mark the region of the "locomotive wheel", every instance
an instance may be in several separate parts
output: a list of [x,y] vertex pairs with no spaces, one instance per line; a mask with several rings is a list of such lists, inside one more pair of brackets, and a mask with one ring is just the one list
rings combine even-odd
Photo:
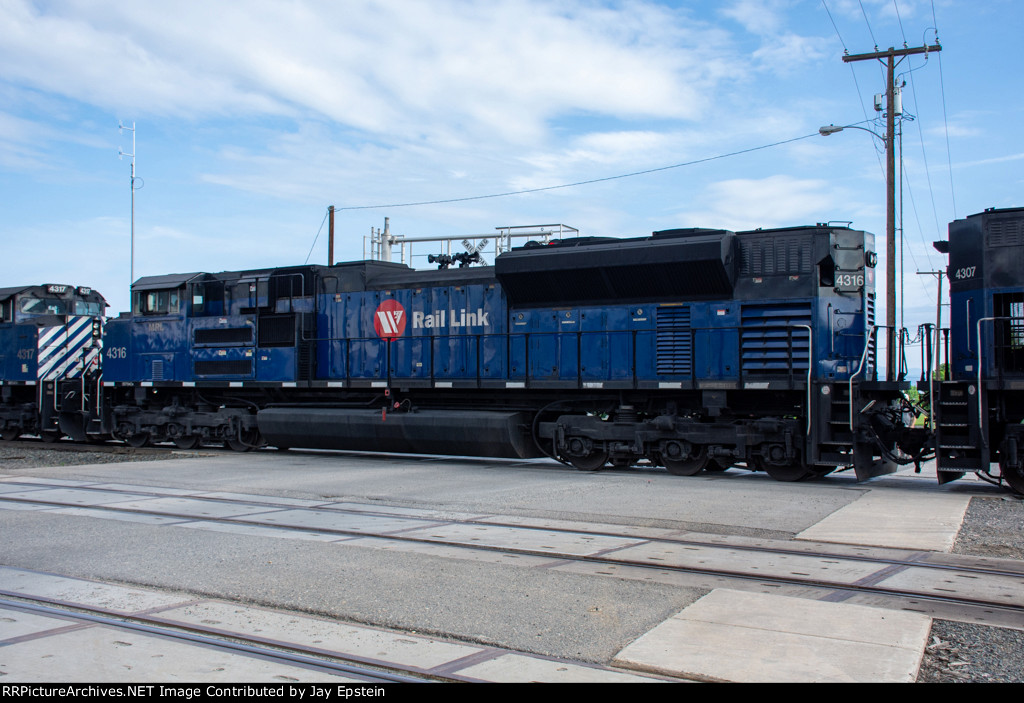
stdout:
[[705,457],[697,457],[697,458],[685,460],[677,460],[663,459],[666,469],[670,474],[678,476],[692,476],[697,474],[704,470],[708,465],[708,459]]
[[12,442],[16,440],[21,434],[20,428],[14,427],[5,429],[0,433],[0,437],[3,441],[8,442]]
[[1024,468],[1017,469],[1007,468],[1000,461],[1000,468],[1002,476],[1008,486],[1015,492],[1019,494],[1024,494]]
[[54,443],[58,441],[62,436],[62,432],[55,430],[47,430],[41,432],[40,435],[41,438],[44,443]]
[[142,448],[150,444],[150,437],[149,433],[144,432],[138,433],[128,436],[125,440],[128,446],[135,448]]
[[686,459],[669,459],[663,455],[662,460],[668,472],[673,475],[680,476],[692,476],[699,473],[709,466],[712,461],[708,456],[706,447],[700,447],[697,454]]
[[173,441],[177,448],[183,450],[190,450],[195,449],[201,444],[201,437],[198,435],[187,435],[175,437]]
[[594,451],[584,457],[569,457],[570,462],[577,470],[590,472],[599,470],[608,462],[608,451]]
[[795,482],[803,480],[814,474],[806,467],[800,464],[795,464],[786,466],[772,465],[766,466],[766,471],[771,478],[777,481],[784,482]]
[[772,479],[782,482],[795,482],[803,480],[813,475],[813,471],[808,467],[802,464],[798,457],[793,463],[785,465],[771,464],[764,461],[761,457],[756,457],[755,462],[756,470],[766,472]]

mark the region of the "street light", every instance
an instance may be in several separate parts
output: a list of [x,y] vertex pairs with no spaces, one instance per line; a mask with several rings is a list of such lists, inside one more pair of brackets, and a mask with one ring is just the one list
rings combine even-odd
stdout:
[[886,381],[896,381],[896,363],[895,342],[896,322],[895,309],[896,305],[895,280],[895,164],[892,116],[890,110],[889,121],[890,128],[884,137],[869,129],[853,125],[839,126],[831,125],[819,127],[819,134],[826,136],[848,129],[858,129],[869,133],[885,142],[887,155],[887,217],[886,240],[887,263],[886,278],[886,324],[887,330]]
[[846,129],[856,129],[867,132],[884,141],[885,137],[877,133],[872,130],[854,125],[838,126],[829,124],[831,125],[820,127],[818,131],[821,136],[826,136],[843,131]]

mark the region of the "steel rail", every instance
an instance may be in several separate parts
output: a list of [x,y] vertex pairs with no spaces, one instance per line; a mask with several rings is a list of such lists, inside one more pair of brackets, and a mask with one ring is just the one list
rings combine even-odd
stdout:
[[[290,664],[312,670],[361,678],[368,682],[397,683],[422,683],[432,681],[466,681],[470,679],[448,676],[437,676],[418,669],[390,666],[386,668],[342,662],[358,661],[357,657],[330,654],[288,643],[273,643],[239,633],[230,633],[193,624],[173,622],[151,616],[127,614],[82,604],[74,604],[12,591],[0,590],[0,607],[29,613],[87,622],[192,644],[213,647],[244,655]],[[408,673],[420,674],[411,677]]]
[[[713,576],[722,576],[736,579],[823,588],[854,593],[866,593],[993,609],[1024,617],[1024,604],[1018,605],[985,599],[975,599],[959,596],[942,596],[923,590],[913,591],[810,577],[801,578],[755,573],[737,568],[713,568],[654,563],[631,559],[576,554],[558,551],[451,541],[440,539],[331,528],[313,528],[314,532],[364,538],[370,537],[398,542],[448,546],[462,549],[529,556],[610,566],[628,567]],[[782,555],[876,563],[880,566],[910,568],[950,572],[979,573],[977,569],[963,568],[952,565],[938,565],[912,560],[894,560],[823,552],[819,553],[775,549],[767,547],[745,549],[741,546],[710,544],[708,548],[775,553]],[[311,532],[311,528],[274,525],[254,520],[219,518],[167,512],[153,513],[136,509],[98,506],[91,509],[134,514],[148,514],[209,522],[263,527],[272,530]],[[685,545],[689,543],[624,535],[610,535],[651,543],[663,542]],[[1014,572],[981,570],[985,575],[1021,578],[1024,574]],[[0,496],[0,500],[65,506],[64,503],[9,498]],[[544,527],[523,528],[518,525],[498,525],[486,521],[479,524],[495,527],[555,531]],[[568,534],[595,535],[590,532],[563,531]],[[440,525],[456,523],[449,520],[436,520]]]
[[[282,510],[306,510],[343,515],[354,515],[385,518],[397,521],[433,522],[441,526],[452,525],[495,527],[572,535],[604,537],[749,552],[815,558],[841,559],[849,561],[1007,577],[1024,578],[1024,562],[1019,571],[964,565],[935,563],[919,560],[843,553],[837,550],[828,551],[756,545],[726,544],[710,540],[685,539],[601,530],[589,530],[488,520],[421,517],[395,514],[384,510],[364,510],[330,507],[335,501],[328,500],[322,505],[300,506],[269,501],[251,502],[240,499],[197,494],[167,493],[106,487],[102,484],[93,486],[69,486],[61,484],[22,483],[16,480],[0,480],[0,485],[23,485],[30,489],[58,488],[161,498],[190,499],[228,505],[239,505]],[[87,506],[75,503],[74,507],[113,512],[198,520],[209,522],[265,527],[272,530],[314,532],[362,537],[370,536],[401,541],[420,541],[433,544],[476,547],[459,543],[336,528],[280,525],[234,517],[199,516],[186,513],[155,512],[109,505]],[[67,507],[68,503],[27,498],[15,498],[0,493],[0,501]],[[912,551],[893,547],[879,548],[895,551]],[[851,548],[865,545],[848,544]],[[552,552],[536,552],[542,556]]]

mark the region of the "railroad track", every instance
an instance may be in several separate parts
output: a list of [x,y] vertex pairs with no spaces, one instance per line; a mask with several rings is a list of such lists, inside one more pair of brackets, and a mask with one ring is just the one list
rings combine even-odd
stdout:
[[227,634],[214,628],[192,623],[172,622],[154,615],[126,614],[79,603],[72,603],[0,589],[0,609],[9,610],[58,619],[67,622],[85,624],[133,632],[195,646],[201,646],[315,672],[343,677],[347,681],[364,684],[468,681],[465,677],[432,675],[410,667],[370,665],[357,658],[325,654],[322,650],[293,643],[273,642],[236,633]]
[[700,535],[661,528],[583,524],[386,506],[198,492],[191,494],[151,487],[15,478],[0,481],[0,504],[66,509],[73,506],[77,513],[110,520],[144,516],[173,520],[166,528],[181,524],[223,530],[228,525],[263,537],[302,536],[360,546],[379,546],[382,539],[391,549],[435,547],[451,557],[509,559],[524,566],[563,567],[600,576],[654,580],[706,588],[725,587],[789,592],[821,600],[858,602],[875,606],[920,611],[936,617],[1024,629],[1024,562],[935,553],[829,544]]

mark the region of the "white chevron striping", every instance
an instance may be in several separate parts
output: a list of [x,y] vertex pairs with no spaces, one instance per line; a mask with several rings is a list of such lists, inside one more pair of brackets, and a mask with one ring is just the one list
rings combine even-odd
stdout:
[[46,332],[40,332],[39,343],[37,377],[41,380],[53,380],[82,373],[84,358],[90,353],[85,346],[91,338],[92,330],[92,318],[85,316],[71,318],[66,327],[47,328]]

